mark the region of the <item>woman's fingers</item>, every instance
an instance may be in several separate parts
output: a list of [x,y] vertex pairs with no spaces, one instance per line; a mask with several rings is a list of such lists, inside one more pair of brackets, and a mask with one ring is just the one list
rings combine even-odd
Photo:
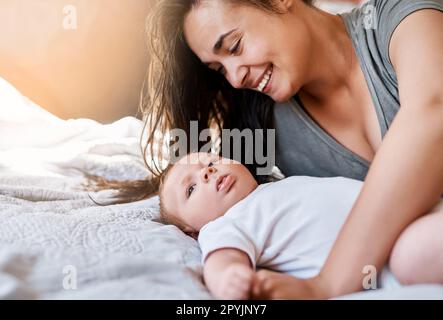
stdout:
[[270,272],[266,270],[261,270],[257,272],[256,273],[252,282],[251,293],[251,298],[259,300],[260,299],[271,299],[271,294],[273,286],[273,282],[271,276],[271,272]]
[[312,290],[313,283],[311,279],[299,279],[287,274],[265,270],[261,270],[256,273],[252,286],[251,295],[253,299],[310,299],[315,298],[314,292]]

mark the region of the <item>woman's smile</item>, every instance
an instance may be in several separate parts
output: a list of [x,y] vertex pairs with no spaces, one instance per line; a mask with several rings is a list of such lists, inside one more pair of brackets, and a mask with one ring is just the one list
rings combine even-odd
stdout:
[[264,74],[261,78],[259,83],[257,87],[256,85],[256,90],[260,91],[258,92],[266,93],[268,92],[270,88],[269,84],[270,84],[273,73],[273,65],[271,64],[266,70]]

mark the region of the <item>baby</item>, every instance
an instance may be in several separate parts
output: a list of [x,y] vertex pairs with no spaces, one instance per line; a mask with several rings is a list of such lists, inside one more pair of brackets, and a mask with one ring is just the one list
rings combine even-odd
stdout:
[[[313,277],[319,273],[338,234],[360,191],[362,182],[345,178],[319,178],[300,176],[287,178],[277,182],[259,185],[246,167],[237,162],[206,153],[193,153],[181,159],[165,173],[160,189],[161,216],[163,221],[177,226],[186,233],[197,239],[201,247],[205,283],[214,296],[221,299],[245,299],[249,298],[256,267],[287,273],[299,278]],[[380,277],[383,286],[389,283],[399,284],[386,268]],[[438,278],[432,278],[433,282],[441,282],[441,270]]]

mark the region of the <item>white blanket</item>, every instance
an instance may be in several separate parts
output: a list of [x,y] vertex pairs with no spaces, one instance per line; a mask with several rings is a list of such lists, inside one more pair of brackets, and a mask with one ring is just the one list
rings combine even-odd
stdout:
[[[86,119],[64,121],[48,113],[24,97],[5,81],[0,79],[0,298],[7,299],[204,299],[211,298],[203,284],[200,262],[200,252],[197,242],[172,226],[164,226],[154,221],[158,216],[158,198],[130,204],[101,207],[95,205],[79,187],[82,177],[79,170],[113,179],[139,179],[148,175],[139,152],[139,139],[142,123],[134,118],[126,118],[109,125],[103,125]],[[389,291],[381,290],[371,293],[362,293],[348,297],[353,299],[392,298],[443,298],[443,286],[420,286]],[[105,191],[91,195],[97,200],[105,204],[112,192]]]
[[[109,125],[103,125],[87,119],[64,121],[48,113],[25,98],[4,80],[0,80],[0,298],[96,298],[159,299],[210,298],[201,280],[200,251],[196,241],[186,236],[175,227],[162,225],[153,221],[158,213],[158,198],[131,204],[100,207],[95,205],[79,187],[83,180],[79,170],[113,179],[139,179],[148,175],[139,152],[139,141],[142,125],[136,118],[126,118]],[[91,194],[97,201],[105,203],[112,192]]]

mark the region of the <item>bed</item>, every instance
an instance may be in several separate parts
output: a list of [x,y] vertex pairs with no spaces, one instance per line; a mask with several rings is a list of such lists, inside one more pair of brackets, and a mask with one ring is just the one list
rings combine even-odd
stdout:
[[[25,97],[6,81],[0,78],[0,299],[212,299],[203,282],[198,243],[173,226],[165,226],[158,222],[158,199],[154,198],[129,204],[98,206],[89,198],[104,204],[108,203],[114,192],[107,190],[89,194],[80,187],[84,180],[82,171],[112,179],[142,179],[148,174],[139,152],[139,140],[142,124],[137,118],[128,117],[107,125],[86,119],[64,121],[49,113]],[[443,286],[437,285],[417,286],[385,289],[351,295],[340,299],[443,299]]]

